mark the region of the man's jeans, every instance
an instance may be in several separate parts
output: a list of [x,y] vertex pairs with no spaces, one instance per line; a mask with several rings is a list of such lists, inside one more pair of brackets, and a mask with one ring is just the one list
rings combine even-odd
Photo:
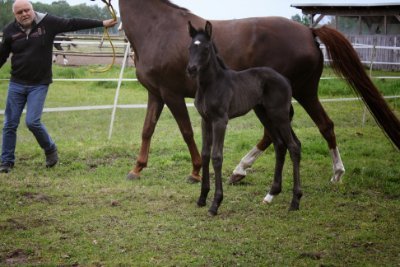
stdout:
[[8,95],[6,104],[5,117],[2,140],[2,148],[1,161],[4,162],[14,163],[15,159],[15,150],[17,137],[16,133],[25,104],[27,104],[26,120],[26,124],[29,129],[34,135],[42,149],[47,153],[51,152],[56,148],[55,144],[49,135],[45,127],[41,122],[41,117],[49,85],[37,85],[33,86],[18,84],[19,83],[10,82],[8,90]]

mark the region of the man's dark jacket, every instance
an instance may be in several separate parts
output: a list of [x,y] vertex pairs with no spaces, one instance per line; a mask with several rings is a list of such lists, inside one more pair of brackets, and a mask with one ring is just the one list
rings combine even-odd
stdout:
[[83,19],[67,19],[36,12],[36,17],[34,21],[30,32],[27,34],[16,21],[9,24],[3,29],[3,38],[0,44],[0,68],[4,64],[11,53],[11,81],[22,84],[30,85],[49,84],[52,82],[52,59],[53,43],[55,36],[59,33],[99,27],[103,27],[103,22],[99,20]]

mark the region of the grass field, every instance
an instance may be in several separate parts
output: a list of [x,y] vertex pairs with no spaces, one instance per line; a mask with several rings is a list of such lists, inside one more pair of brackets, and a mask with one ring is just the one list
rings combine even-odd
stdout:
[[[185,178],[191,170],[190,156],[171,113],[165,108],[156,129],[152,143],[149,164],[138,181],[126,181],[125,176],[134,164],[141,140],[141,130],[145,113],[145,109],[118,109],[112,139],[107,139],[112,110],[44,113],[43,120],[59,148],[60,164],[52,169],[44,169],[44,156],[32,135],[23,124],[24,116],[19,127],[15,169],[9,174],[0,174],[0,265],[37,266],[290,266],[400,266],[400,154],[390,143],[369,114],[362,124],[364,106],[360,101],[323,103],[335,124],[336,133],[346,172],[342,184],[329,183],[332,166],[326,143],[313,123],[298,104],[294,104],[295,112],[293,127],[302,142],[301,176],[304,195],[298,212],[288,212],[292,185],[290,159],[285,166],[283,191],[271,205],[263,205],[262,200],[273,179],[274,155],[271,148],[258,160],[242,183],[236,186],[224,185],[225,197],[217,217],[208,217],[206,208],[199,208],[195,205],[201,186],[186,183]],[[56,82],[51,87],[45,107],[57,107],[113,104],[116,82]],[[254,115],[250,113],[229,123],[225,144],[223,174],[227,178],[239,160],[261,138],[262,130]],[[119,104],[139,104],[147,102],[147,91],[135,83],[123,83]],[[321,98],[354,97],[351,92],[340,80],[321,81]],[[55,77],[118,77],[118,69],[114,68],[111,73],[92,75],[84,68],[75,69],[55,67]],[[400,95],[400,80],[375,80],[384,95]],[[197,144],[201,147],[200,118],[194,108],[189,108]],[[0,80],[0,110],[4,110],[7,82]],[[400,99],[387,100],[400,117]],[[8,78],[8,65],[0,70],[0,78]],[[125,77],[134,77],[131,70]],[[394,76],[400,73],[383,73]],[[1,114],[0,123],[5,119]],[[325,75],[330,76],[329,69]]]

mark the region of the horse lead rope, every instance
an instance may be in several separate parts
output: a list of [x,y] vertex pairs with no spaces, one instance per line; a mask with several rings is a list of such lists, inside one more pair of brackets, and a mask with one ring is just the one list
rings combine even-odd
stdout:
[[[110,44],[112,49],[113,55],[112,63],[107,66],[107,67],[96,69],[90,69],[91,72],[95,72],[99,73],[101,72],[105,72],[111,69],[112,66],[114,65],[116,56],[115,48],[110,37],[108,30],[109,29],[105,27],[104,30],[103,37],[106,36],[109,41]],[[111,0],[101,0],[107,7],[111,15],[114,20],[117,20],[117,18],[115,10],[111,3]],[[96,0],[92,0],[90,1],[94,1]]]

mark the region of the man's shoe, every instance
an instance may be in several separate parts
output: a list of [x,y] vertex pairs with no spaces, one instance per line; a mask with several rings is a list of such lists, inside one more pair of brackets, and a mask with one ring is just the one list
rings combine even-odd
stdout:
[[5,163],[1,163],[0,168],[0,173],[9,173],[14,166],[14,164],[9,162],[3,162]]
[[58,156],[57,149],[53,150],[53,151],[48,153],[48,155],[46,152],[46,167],[49,168],[50,168],[56,165],[58,161]]

